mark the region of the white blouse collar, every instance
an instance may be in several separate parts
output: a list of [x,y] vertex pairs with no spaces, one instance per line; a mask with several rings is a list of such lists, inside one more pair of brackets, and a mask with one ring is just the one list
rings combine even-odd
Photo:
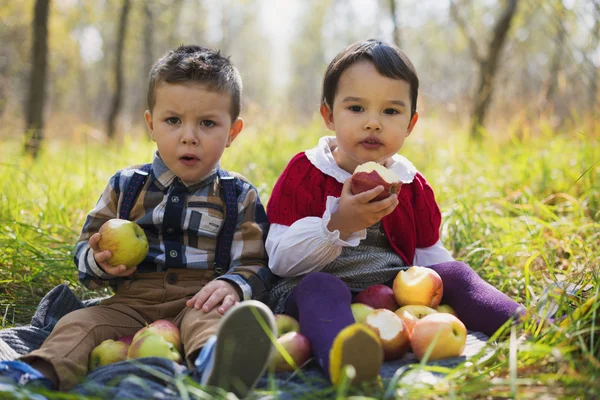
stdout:
[[[306,156],[315,167],[325,174],[335,178],[338,182],[342,183],[352,175],[339,167],[335,161],[332,152],[337,146],[337,140],[335,136],[324,136],[319,139],[317,146],[311,149],[305,151]],[[413,164],[408,159],[398,154],[392,155],[392,165],[388,167],[398,174],[402,182],[406,184],[412,183],[417,170]]]

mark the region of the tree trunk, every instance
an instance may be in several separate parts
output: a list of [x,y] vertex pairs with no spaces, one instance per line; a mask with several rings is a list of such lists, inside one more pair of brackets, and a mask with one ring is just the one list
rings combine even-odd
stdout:
[[401,45],[401,41],[400,28],[398,20],[397,11],[397,7],[396,0],[389,0],[390,10],[391,17],[393,25],[393,43],[398,47],[402,46]]
[[561,0],[558,0],[557,8],[556,21],[557,30],[555,38],[556,45],[549,71],[548,79],[546,80],[539,97],[537,106],[539,112],[544,113],[549,105],[551,105],[553,97],[557,87],[558,77],[560,70],[561,63],[566,36],[566,30],[563,25],[563,21],[565,17],[565,8]]
[[48,47],[48,24],[50,4],[50,0],[36,0],[35,5],[33,31],[33,44],[31,56],[31,62],[32,66],[30,78],[30,83],[28,99],[26,107],[26,131],[25,152],[36,158],[43,140],[43,132],[44,126],[43,113],[44,107],[47,69]]
[[130,9],[130,0],[123,0],[120,18],[116,47],[116,59],[114,72],[115,74],[115,89],[107,125],[107,134],[109,139],[113,139],[116,133],[116,122],[121,107],[123,88],[123,62],[124,44],[126,36],[127,22]]
[[482,137],[481,129],[484,125],[486,116],[493,93],[493,81],[495,77],[498,65],[498,60],[516,10],[518,0],[507,0],[505,8],[500,18],[495,25],[493,37],[488,47],[487,58],[481,60],[479,64],[479,70],[480,70],[472,115],[471,137],[479,141]]

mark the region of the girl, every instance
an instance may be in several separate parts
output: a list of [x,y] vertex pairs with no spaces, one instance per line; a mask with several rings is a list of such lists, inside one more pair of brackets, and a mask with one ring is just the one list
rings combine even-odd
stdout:
[[[290,162],[276,184],[267,206],[267,212],[271,225],[266,244],[272,272],[282,277],[270,294],[272,308],[278,313],[284,312],[299,319],[301,331],[310,341],[315,359],[328,375],[334,385],[340,383],[342,366],[352,365],[356,372],[353,384],[378,377],[382,359],[380,344],[368,328],[354,322],[350,306],[353,295],[373,284],[390,284],[398,272],[414,265],[429,266],[442,277],[444,288],[443,302],[453,307],[468,329],[480,331],[490,335],[519,311],[520,305],[483,280],[466,264],[455,261],[440,241],[441,215],[431,187],[409,160],[397,154],[418,120],[417,101],[419,81],[414,67],[406,55],[395,46],[372,40],[352,44],[336,56],[325,72],[320,111],[326,125],[336,136],[321,137],[316,147],[296,155]],[[371,202],[384,188],[380,186],[355,196],[351,191],[350,178],[357,165],[373,160],[396,172],[403,181],[400,193],[378,201]]]

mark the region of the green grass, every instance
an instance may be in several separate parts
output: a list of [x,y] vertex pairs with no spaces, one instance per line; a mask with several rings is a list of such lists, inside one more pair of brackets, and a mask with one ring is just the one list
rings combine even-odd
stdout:
[[[471,143],[462,131],[419,127],[407,141],[403,152],[428,179],[434,188],[444,218],[442,239],[457,259],[467,262],[485,279],[535,313],[535,305],[550,282],[565,281],[583,285],[591,289],[572,298],[558,297],[559,316],[568,314],[599,288],[600,238],[600,139],[583,131],[559,132],[543,129],[536,135],[489,140],[479,144]],[[143,139],[127,140],[117,145],[101,145],[82,136],[71,141],[49,141],[40,159],[33,161],[21,156],[19,141],[0,141],[0,312],[3,328],[27,323],[42,296],[57,284],[65,282],[83,299],[99,294],[86,291],[77,283],[72,251],[86,214],[93,206],[109,178],[119,167],[151,161],[154,144]],[[598,304],[593,304],[592,312],[563,326],[551,324],[539,327],[532,317],[511,331],[508,327],[498,333],[498,343],[492,355],[483,359],[483,354],[452,370],[447,370],[448,378],[435,384],[407,384],[404,375],[369,395],[411,398],[592,398],[600,396],[600,345],[597,321]],[[294,154],[315,145],[318,137],[326,133],[319,121],[304,126],[286,127],[274,123],[247,129],[225,154],[222,167],[244,174],[256,185],[265,204],[277,177]],[[197,398],[195,387],[179,382],[190,398]],[[313,393],[305,398],[316,398],[335,393],[332,388]],[[516,340],[525,332],[525,340]]]

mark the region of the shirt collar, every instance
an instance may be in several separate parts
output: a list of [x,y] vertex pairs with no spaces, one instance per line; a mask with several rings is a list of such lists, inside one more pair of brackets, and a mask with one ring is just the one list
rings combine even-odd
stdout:
[[[180,180],[167,166],[159,155],[158,151],[156,150],[152,164],[152,170],[155,177],[157,186],[163,191],[165,191],[175,182]],[[187,185],[182,182],[190,192],[198,189],[212,182],[216,177],[216,173],[219,167],[219,163],[217,166],[204,176],[199,183],[192,185]]]
[[[341,183],[351,177],[351,174],[338,166],[334,159],[332,151],[337,147],[337,140],[335,136],[324,136],[319,139],[317,146],[311,149],[305,151],[306,156],[313,165],[322,172],[332,177]],[[392,163],[387,167],[398,174],[402,182],[406,184],[412,183],[417,171],[416,167],[407,159],[399,154],[392,155]]]

